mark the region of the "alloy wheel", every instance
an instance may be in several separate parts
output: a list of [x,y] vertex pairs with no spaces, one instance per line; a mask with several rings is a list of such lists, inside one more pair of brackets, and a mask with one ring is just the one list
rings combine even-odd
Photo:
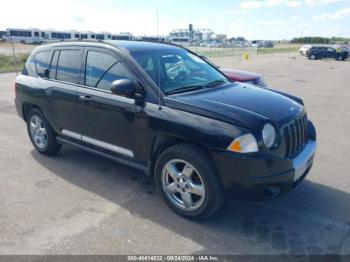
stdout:
[[201,207],[204,201],[205,197],[205,188],[203,180],[200,174],[191,164],[184,160],[178,159],[168,161],[163,168],[161,176],[162,184],[162,188],[170,202],[177,207],[184,210],[188,211],[192,211],[196,210]]
[[40,149],[44,149],[47,147],[48,143],[47,131],[44,123],[42,119],[37,115],[33,115],[30,120],[30,134],[32,139],[36,146],[40,148]]

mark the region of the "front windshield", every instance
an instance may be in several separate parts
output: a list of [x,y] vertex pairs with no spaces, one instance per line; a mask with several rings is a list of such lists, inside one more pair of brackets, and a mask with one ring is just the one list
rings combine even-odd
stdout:
[[176,48],[168,48],[170,49],[158,50],[150,50],[134,51],[130,53],[136,61],[162,90],[166,94],[189,91],[194,89],[220,85],[229,82],[227,78],[202,59],[185,50]]

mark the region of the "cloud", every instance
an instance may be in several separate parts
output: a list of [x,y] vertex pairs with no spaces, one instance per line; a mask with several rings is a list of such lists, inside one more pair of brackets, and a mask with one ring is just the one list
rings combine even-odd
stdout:
[[240,10],[231,10],[233,11],[229,11],[228,14],[228,15],[237,16],[246,14],[246,11]]
[[242,2],[241,3],[241,8],[246,9],[257,9],[265,7],[272,7],[281,6],[283,5],[289,7],[296,7],[301,6],[305,4],[309,6],[323,5],[327,5],[342,2],[347,2],[350,0],[260,0],[262,1],[256,0],[246,0]]
[[305,4],[310,6],[321,5],[327,5],[336,3],[350,1],[348,0],[305,0]]
[[298,16],[292,16],[291,18],[290,16],[290,21],[297,21],[302,20],[302,17]]
[[319,15],[314,16],[313,19],[315,21],[320,21],[335,20],[339,20],[343,19],[348,16],[350,15],[350,7],[348,8],[342,9],[332,13],[323,13]]
[[241,4],[241,8],[246,9],[256,9],[264,7],[273,7],[283,5],[285,5],[289,7],[295,7],[300,6],[302,5],[302,1],[298,0],[269,0],[259,1],[253,0],[249,0],[247,1],[243,1]]
[[85,19],[79,16],[76,16],[72,17],[73,22],[76,23],[84,23],[87,21]]
[[286,2],[285,4],[290,7],[297,7],[302,5],[301,1],[295,0],[289,0],[291,1],[286,1]]
[[286,21],[284,20],[261,20],[258,22],[260,25],[267,26],[278,26],[286,24]]

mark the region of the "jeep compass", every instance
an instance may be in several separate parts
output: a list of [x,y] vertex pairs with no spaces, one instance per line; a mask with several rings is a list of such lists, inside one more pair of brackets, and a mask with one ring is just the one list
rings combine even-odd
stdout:
[[133,41],[108,41],[98,42],[78,41],[43,44],[35,48],[28,59],[22,72],[15,81],[16,107],[19,115],[26,123],[30,139],[37,152],[46,155],[55,155],[64,144],[77,147],[138,169],[153,177],[156,187],[165,201],[175,212],[190,218],[205,218],[213,214],[220,208],[228,192],[235,192],[247,197],[266,199],[276,197],[290,190],[303,180],[311,168],[316,147],[316,134],[314,126],[307,116],[302,100],[294,96],[265,88],[260,88],[248,83],[234,83],[215,67],[191,51],[170,44]]

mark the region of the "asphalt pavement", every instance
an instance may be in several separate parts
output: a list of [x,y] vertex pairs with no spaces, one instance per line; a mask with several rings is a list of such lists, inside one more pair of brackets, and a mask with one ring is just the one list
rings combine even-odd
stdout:
[[289,60],[286,55],[265,55],[246,61],[239,61],[228,58],[213,59],[221,66],[258,72],[262,73],[269,84],[274,88],[300,96],[304,99],[309,118],[314,122],[318,133],[318,148],[313,168],[306,180],[288,194],[272,201],[254,202],[229,199],[218,213],[207,221],[197,222],[182,218],[171,211],[156,193],[151,179],[138,171],[77,149],[65,146],[56,157],[48,157],[38,154],[33,148],[28,137],[25,124],[17,115],[14,105],[13,82],[16,74],[0,74],[0,254],[329,254],[350,254],[350,86],[349,81],[350,63],[334,61],[310,61],[300,56]]

